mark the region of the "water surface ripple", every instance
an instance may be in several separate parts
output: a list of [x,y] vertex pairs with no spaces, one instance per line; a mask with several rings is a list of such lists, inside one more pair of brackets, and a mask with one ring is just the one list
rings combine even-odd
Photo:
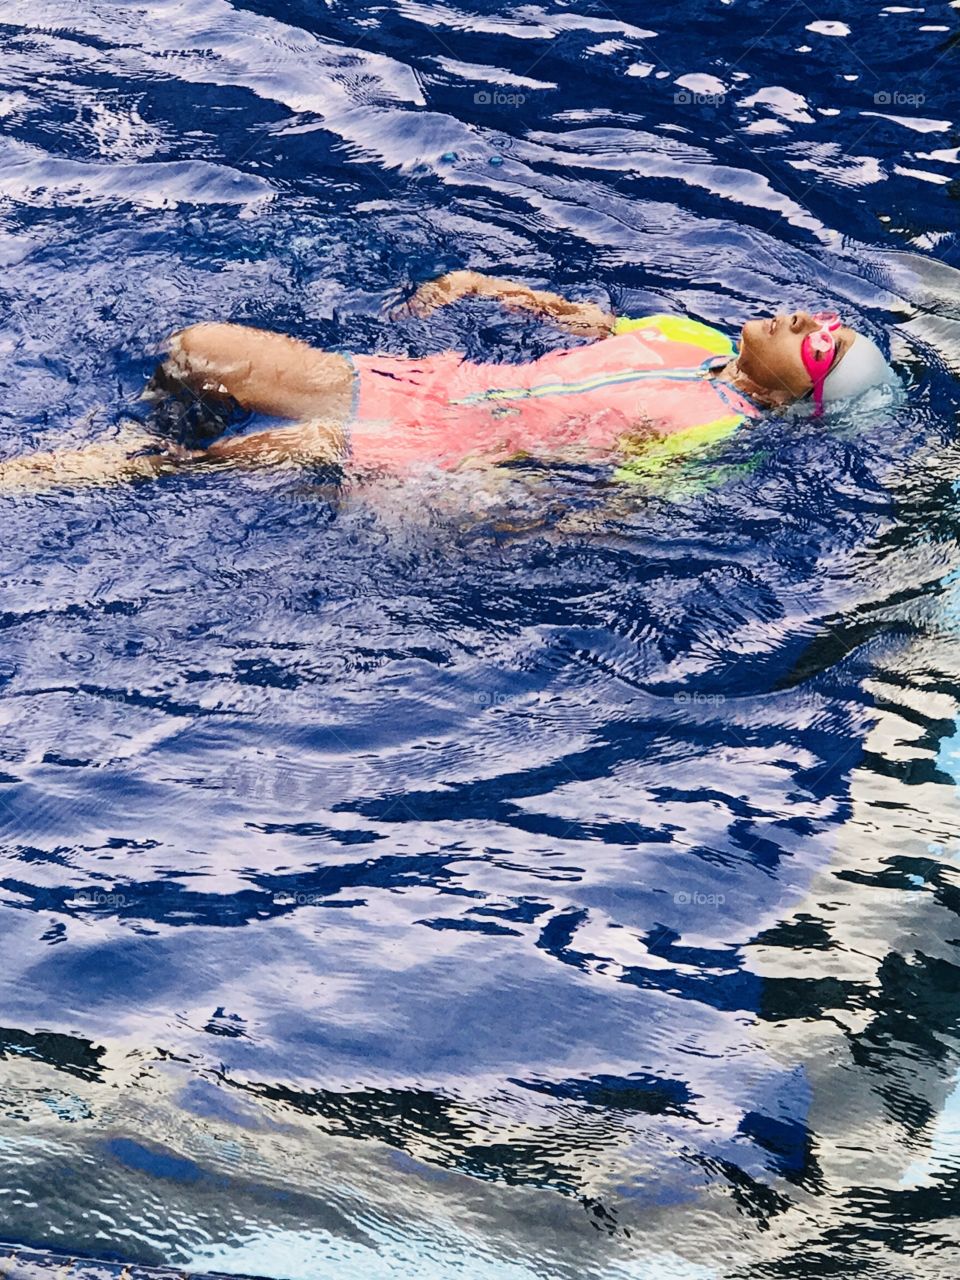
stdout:
[[73,445],[125,429],[164,336],[179,325],[217,317],[279,329],[334,348],[530,359],[565,341],[544,327],[476,305],[391,324],[382,309],[421,279],[463,265],[528,280],[633,313],[674,308],[730,329],[777,306],[831,306],[890,343],[910,394],[898,408],[829,423],[772,417],[648,494],[617,486],[605,470],[537,465],[335,487],[323,473],[183,474],[138,487],[0,497],[0,1239],[50,1253],[295,1280],[468,1276],[477,1280],[939,1278],[952,1268],[958,1188],[958,681],[960,673],[957,410],[959,360],[957,10],[837,0],[827,15],[746,0],[611,7],[596,0],[535,4],[234,0],[0,0],[0,452]]

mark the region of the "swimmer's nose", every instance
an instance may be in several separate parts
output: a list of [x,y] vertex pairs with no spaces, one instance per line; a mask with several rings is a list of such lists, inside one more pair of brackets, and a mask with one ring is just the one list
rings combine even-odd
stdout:
[[793,313],[790,317],[790,327],[792,332],[797,334],[809,332],[818,327],[816,322],[808,311],[801,310]]

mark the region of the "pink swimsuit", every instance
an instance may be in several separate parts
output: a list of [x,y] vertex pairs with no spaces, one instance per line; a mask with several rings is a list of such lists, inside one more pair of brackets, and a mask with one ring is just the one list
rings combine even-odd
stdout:
[[523,455],[597,459],[616,454],[621,437],[658,439],[683,432],[702,442],[719,428],[722,435],[759,411],[731,386],[708,376],[710,366],[734,351],[728,339],[704,324],[656,315],[640,321],[620,321],[614,336],[588,345],[551,353],[529,364],[474,364],[452,351],[420,360],[380,356],[352,356],[357,378],[355,413],[350,429],[351,463],[360,469],[407,470],[419,463],[449,469],[470,461],[500,462]]

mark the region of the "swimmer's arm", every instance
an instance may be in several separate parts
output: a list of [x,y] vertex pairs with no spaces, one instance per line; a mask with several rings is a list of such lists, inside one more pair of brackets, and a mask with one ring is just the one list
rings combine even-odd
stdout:
[[551,321],[566,332],[591,339],[600,339],[611,336],[617,318],[596,304],[571,301],[549,291],[534,290],[525,285],[471,271],[454,271],[420,286],[408,305],[411,312],[421,316],[428,315],[437,308],[468,296],[484,297],[501,302],[509,309],[529,311]]

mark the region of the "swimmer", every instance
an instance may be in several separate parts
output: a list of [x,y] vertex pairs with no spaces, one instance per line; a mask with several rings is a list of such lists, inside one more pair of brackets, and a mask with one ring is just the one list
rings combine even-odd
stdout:
[[455,271],[420,286],[407,307],[420,317],[467,296],[496,300],[512,310],[530,312],[587,342],[520,365],[470,362],[452,350],[423,358],[352,355],[318,350],[296,338],[229,323],[199,323],[176,333],[144,397],[158,401],[178,396],[224,416],[236,407],[288,421],[287,425],[221,439],[200,448],[165,442],[144,431],[70,452],[29,454],[0,464],[0,486],[31,488],[145,478],[199,465],[334,464],[353,474],[407,472],[419,466],[453,469],[525,458],[611,462],[621,480],[643,477],[705,445],[721,440],[765,410],[809,400],[815,411],[896,379],[874,342],[842,324],[836,313],[799,311],[745,323],[738,347],[719,330],[693,320],[661,314],[638,318],[616,317],[594,303],[569,301],[558,295],[470,271]]

